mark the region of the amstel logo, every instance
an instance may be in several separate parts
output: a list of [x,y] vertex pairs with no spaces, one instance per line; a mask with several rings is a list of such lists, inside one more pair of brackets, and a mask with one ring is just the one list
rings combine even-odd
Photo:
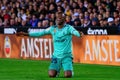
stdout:
[[4,52],[6,57],[9,58],[11,54],[11,44],[10,40],[8,36],[6,36],[4,42]]

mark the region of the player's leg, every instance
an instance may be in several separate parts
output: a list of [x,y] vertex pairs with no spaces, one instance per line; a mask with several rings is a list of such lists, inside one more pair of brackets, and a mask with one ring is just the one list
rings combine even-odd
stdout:
[[67,70],[65,71],[64,72],[64,77],[68,78],[72,77],[72,71],[71,70]]
[[49,77],[56,77],[57,76],[59,72],[61,67],[60,66],[59,60],[58,59],[53,57],[51,61],[51,63],[49,67],[49,73],[48,71]]
[[56,77],[57,73],[57,71],[55,70],[49,70],[48,75],[49,73],[49,77]]
[[62,64],[64,71],[64,77],[69,78],[73,76],[72,72],[73,74],[73,70],[72,59],[71,57],[67,57],[63,59]]

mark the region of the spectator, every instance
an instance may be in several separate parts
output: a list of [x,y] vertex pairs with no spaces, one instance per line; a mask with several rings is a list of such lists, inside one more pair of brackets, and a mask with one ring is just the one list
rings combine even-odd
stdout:
[[21,9],[20,12],[20,17],[23,19],[21,20],[26,20],[27,15],[26,14],[24,9]]
[[80,19],[81,27],[85,26],[84,25],[84,18],[82,18]]
[[57,12],[64,12],[64,8],[61,6],[57,6]]
[[40,20],[37,25],[37,27],[42,27],[42,22]]
[[47,9],[46,11],[45,5],[42,1],[40,5],[39,4],[39,9],[38,10],[39,14],[47,14]]
[[91,25],[91,23],[89,17],[85,17],[84,20],[84,24],[80,26],[83,27],[90,27]]
[[115,23],[115,26],[120,27],[120,18],[115,18],[115,22],[114,20]]
[[66,23],[72,25],[73,25],[73,22],[71,20],[71,16],[68,16],[67,14],[66,19]]
[[52,3],[51,3],[49,7],[49,13],[55,13],[56,11],[56,5]]
[[[62,1],[60,0],[55,0],[57,6],[61,6],[62,5]],[[53,0],[53,2],[54,2],[54,1]]]
[[75,26],[76,27],[81,25],[80,22],[79,18],[78,18],[74,20],[73,26]]
[[99,21],[103,19],[103,15],[101,13],[100,15],[99,13],[98,18]]
[[37,3],[34,3],[33,6],[33,14],[38,15],[39,14],[37,6]]
[[5,9],[3,11],[3,19],[5,20],[7,20],[5,19],[10,20],[11,16],[9,15]]
[[[33,10],[34,12],[33,7],[32,5],[28,5],[27,13],[32,14],[33,14]],[[38,11],[39,11],[39,10],[38,9]]]
[[30,24],[30,19],[27,15],[26,20],[26,25],[29,27],[33,26]]
[[110,11],[106,11],[105,15],[105,19],[106,17],[108,19],[111,15],[110,16]]
[[108,26],[107,18],[104,18],[103,20],[103,24],[105,27],[109,27]]
[[87,11],[84,13],[84,17],[89,17],[89,13]]
[[6,18],[3,23],[3,27],[10,27],[9,22]]
[[72,14],[72,12],[69,5],[68,5],[65,10],[65,14],[68,16],[71,16]]
[[102,19],[99,21],[100,27],[105,27],[104,23],[103,25],[104,21],[103,19]]
[[39,21],[43,21],[45,18],[45,14],[40,14],[39,17]]
[[87,11],[87,9],[81,1],[79,4],[79,7],[83,13],[86,11]]
[[37,27],[38,22],[38,18],[37,20],[36,15],[33,15],[31,20],[30,21],[30,25],[32,25],[32,27]]
[[79,13],[79,19],[83,19],[84,18],[84,14],[82,13],[83,12]]
[[84,0],[84,7],[87,8],[88,8],[88,1],[86,0]]
[[116,10],[118,10],[120,14],[120,1],[118,1],[117,4]]
[[28,26],[25,20],[22,20],[21,25],[23,27],[27,27]]
[[21,22],[18,22],[18,17],[15,17],[15,22],[16,26],[20,26],[21,24]]
[[49,27],[49,21],[47,19],[42,21],[42,26],[45,28]]
[[77,12],[73,14],[72,20],[74,21],[74,20],[79,18],[79,12],[78,14]]
[[98,19],[96,17],[92,19],[92,26],[94,27],[98,26]]
[[50,13],[49,15],[49,19],[53,21],[55,24],[55,13]]
[[16,19],[11,18],[10,21],[10,27],[16,27],[15,20]]
[[93,12],[92,14],[91,12],[89,17],[91,21],[92,21],[92,20],[94,17]]
[[117,10],[113,12],[113,17],[115,18],[119,18],[119,10],[118,12]]
[[11,18],[15,19],[17,17],[15,13],[12,13],[11,16]]
[[51,20],[49,22],[49,26],[51,26],[55,25],[55,22]]
[[108,26],[112,27],[116,26],[114,24],[114,19],[111,17],[109,17],[108,20]]

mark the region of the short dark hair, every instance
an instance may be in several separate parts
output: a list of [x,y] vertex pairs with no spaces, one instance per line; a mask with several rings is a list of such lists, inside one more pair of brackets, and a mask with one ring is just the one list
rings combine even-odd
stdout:
[[64,16],[65,18],[65,14],[62,12],[56,12],[56,14],[60,14]]

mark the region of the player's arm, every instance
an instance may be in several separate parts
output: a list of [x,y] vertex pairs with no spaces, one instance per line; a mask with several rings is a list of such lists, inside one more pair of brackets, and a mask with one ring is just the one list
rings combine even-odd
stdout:
[[46,28],[48,29],[44,29],[43,31],[39,32],[31,32],[30,31],[29,36],[34,37],[38,37],[46,35],[49,35],[50,33],[50,28]]
[[49,28],[45,29],[43,31],[39,32],[28,32],[30,33],[21,32],[17,33],[18,36],[22,36],[21,35],[25,36],[38,37],[50,34],[50,29],[52,28]]
[[82,37],[83,36],[83,32],[81,32],[77,31],[74,27],[70,26],[69,29],[69,33],[73,35],[78,37]]

